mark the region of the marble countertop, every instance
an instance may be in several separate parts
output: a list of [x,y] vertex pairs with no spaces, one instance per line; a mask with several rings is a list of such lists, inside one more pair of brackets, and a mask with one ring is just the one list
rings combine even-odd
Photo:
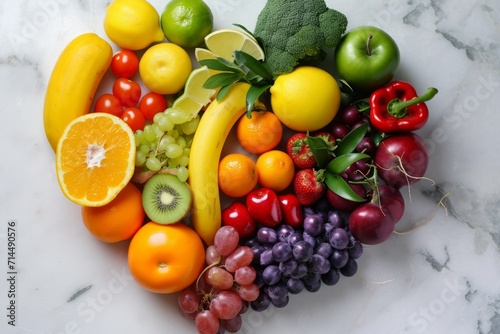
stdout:
[[[412,82],[420,93],[430,86],[439,88],[439,93],[429,104],[431,115],[427,126],[420,131],[428,146],[431,160],[426,176],[436,182],[420,181],[404,194],[409,204],[398,230],[411,232],[394,235],[384,244],[367,248],[359,263],[359,272],[355,277],[341,280],[335,287],[324,287],[316,294],[306,292],[292,297],[286,309],[271,309],[262,313],[251,312],[245,315],[242,333],[448,333],[500,333],[500,193],[497,180],[500,151],[497,147],[500,95],[500,2],[493,0],[332,1],[328,0],[328,5],[347,14],[350,27],[372,24],[389,32],[400,45],[402,62],[397,77]],[[80,209],[62,195],[55,176],[54,154],[45,138],[42,117],[45,89],[54,64],[63,47],[78,34],[92,30],[105,38],[102,23],[107,0],[52,0],[30,1],[25,0],[0,3],[0,94],[3,105],[1,138],[3,157],[0,164],[0,333],[195,333],[194,324],[178,315],[175,295],[156,295],[145,291],[134,282],[127,268],[127,243],[105,244],[92,237],[81,222]],[[216,30],[239,22],[251,30],[265,0],[207,0],[214,13]],[[15,230],[15,267],[9,268],[9,243]],[[167,1],[151,0],[160,13]],[[15,327],[9,324],[13,303],[15,307]]]

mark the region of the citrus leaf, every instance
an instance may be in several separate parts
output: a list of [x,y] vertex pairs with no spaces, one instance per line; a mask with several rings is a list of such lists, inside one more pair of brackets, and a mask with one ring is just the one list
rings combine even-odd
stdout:
[[312,152],[319,167],[322,168],[327,164],[330,159],[330,154],[327,143],[320,137],[313,137],[308,134],[306,138],[307,138],[307,143]]
[[219,87],[230,85],[231,85],[237,82],[241,79],[241,76],[235,73],[231,73],[226,72],[222,73],[215,74],[207,79],[203,85],[203,88],[208,89],[215,89]]
[[350,153],[354,150],[361,140],[366,134],[368,129],[368,122],[350,131],[340,142],[334,152],[335,156],[340,156],[345,154]]
[[220,71],[238,73],[243,73],[242,69],[240,67],[224,58],[220,57],[215,58],[217,59],[210,59],[200,60],[199,63],[202,66],[206,66],[210,69]]
[[221,87],[217,94],[217,100],[219,101],[223,99],[226,96],[230,89],[232,85],[233,84],[229,84]]
[[324,174],[325,178],[325,182],[328,188],[335,193],[341,197],[348,200],[356,202],[364,202],[365,200],[358,195],[348,184],[342,177],[336,174],[332,174],[327,171]]
[[251,119],[251,111],[253,110],[254,104],[259,98],[267,89],[271,87],[271,85],[259,86],[255,86],[251,85],[246,95],[247,117]]
[[233,54],[235,59],[238,64],[246,66],[249,70],[260,76],[266,80],[272,83],[273,78],[263,63],[258,60],[249,54],[245,52],[240,50],[236,50]]
[[335,174],[339,174],[343,172],[349,166],[357,161],[362,160],[360,159],[370,158],[369,154],[361,153],[349,153],[347,154],[341,155],[337,157],[330,161],[326,167],[326,170],[330,172]]

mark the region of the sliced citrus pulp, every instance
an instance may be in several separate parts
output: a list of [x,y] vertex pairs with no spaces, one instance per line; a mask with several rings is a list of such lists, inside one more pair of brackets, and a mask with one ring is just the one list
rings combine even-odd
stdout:
[[[236,50],[240,50],[249,54],[258,60],[264,60],[264,52],[255,39],[249,33],[234,29],[220,29],[211,33],[205,37],[205,43],[207,47],[212,53],[216,55],[232,61],[233,59],[233,52]],[[195,55],[206,57],[210,57],[210,54],[199,50]]]
[[204,82],[212,75],[206,66],[195,69],[191,72],[186,82],[183,94],[174,101],[172,108],[180,110],[189,116],[189,119],[196,117],[203,106],[207,105],[210,101],[216,90],[203,88]]
[[68,125],[58,143],[56,154],[56,169],[58,181],[62,191],[68,199],[82,206],[102,206],[111,202],[128,183],[134,173],[135,145],[133,132],[125,122],[116,116],[105,113],[90,113],[77,118]]

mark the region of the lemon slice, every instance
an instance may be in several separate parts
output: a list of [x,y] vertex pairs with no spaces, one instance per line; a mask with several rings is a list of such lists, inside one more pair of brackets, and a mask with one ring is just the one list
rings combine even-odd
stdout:
[[207,89],[203,88],[203,85],[207,79],[211,76],[210,70],[205,66],[192,70],[186,82],[183,94],[174,101],[172,108],[180,110],[189,116],[189,119],[194,118],[204,106],[211,102],[211,98],[215,93],[215,89]]
[[198,62],[202,60],[210,59],[214,59],[218,56],[216,54],[211,51],[204,48],[195,48],[195,57]]
[[240,50],[249,54],[259,60],[264,60],[264,52],[255,39],[249,33],[234,29],[220,29],[211,33],[205,37],[205,44],[210,51],[218,56],[225,58],[232,61],[233,57],[232,55],[235,50]]

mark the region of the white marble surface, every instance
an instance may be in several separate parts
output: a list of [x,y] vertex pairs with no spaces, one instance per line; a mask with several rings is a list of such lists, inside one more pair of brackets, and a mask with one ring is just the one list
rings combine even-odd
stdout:
[[[483,0],[329,1],[328,5],[347,14],[351,27],[368,24],[380,26],[395,38],[401,48],[402,62],[397,77],[412,82],[420,92],[432,85],[441,91],[430,104],[431,115],[428,125],[420,132],[429,145],[431,160],[427,175],[437,186],[423,180],[411,188],[411,199],[400,228],[424,225],[410,234],[394,235],[385,244],[365,249],[357,277],[342,280],[337,286],[293,297],[286,308],[246,314],[242,333],[458,333],[500,333],[500,244],[498,163],[500,159],[498,125],[500,121],[500,1]],[[3,157],[0,166],[0,333],[195,333],[193,323],[178,316],[175,296],[154,295],[143,290],[131,279],[126,262],[127,242],[109,246],[91,237],[81,222],[80,209],[61,195],[54,173],[54,155],[43,134],[42,111],[45,88],[53,66],[63,47],[78,34],[92,30],[103,36],[102,20],[108,0],[19,0],[0,3],[0,94],[2,103],[0,139]],[[216,29],[238,22],[252,29],[265,0],[206,0],[214,12]],[[16,222],[16,298],[8,297],[7,238],[9,220]],[[11,300],[16,302],[16,327],[8,326],[8,307]],[[161,11],[167,1],[155,0],[151,4]],[[446,210],[436,203],[445,195]]]

